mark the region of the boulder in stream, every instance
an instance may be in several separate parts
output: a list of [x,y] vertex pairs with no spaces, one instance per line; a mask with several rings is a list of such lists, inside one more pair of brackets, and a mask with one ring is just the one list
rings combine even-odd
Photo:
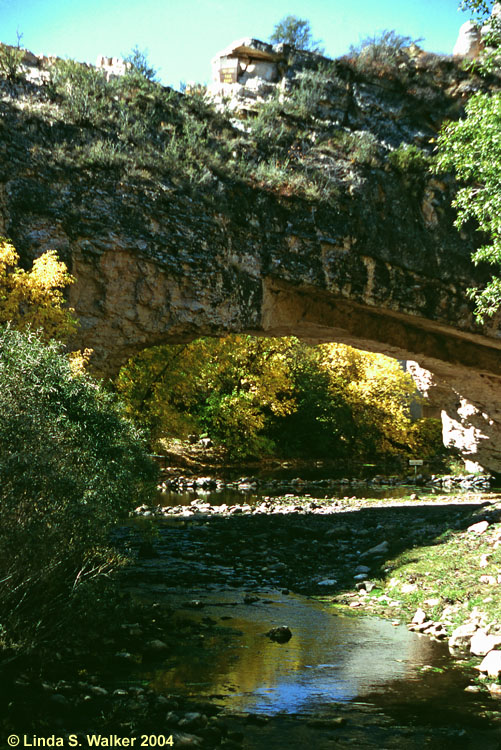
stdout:
[[475,622],[468,622],[462,625],[461,625],[454,630],[451,635],[448,642],[450,652],[454,655],[458,652],[467,652],[470,646],[471,640],[478,628]]
[[476,669],[487,674],[490,677],[498,678],[501,673],[501,651],[497,650],[491,650],[485,657],[480,665]]
[[292,636],[292,632],[288,626],[283,625],[270,629],[266,634],[270,639],[279,643],[284,643],[289,641]]
[[483,627],[475,632],[470,641],[470,652],[475,655],[480,656],[485,656],[491,651],[501,646],[501,635],[488,634]]

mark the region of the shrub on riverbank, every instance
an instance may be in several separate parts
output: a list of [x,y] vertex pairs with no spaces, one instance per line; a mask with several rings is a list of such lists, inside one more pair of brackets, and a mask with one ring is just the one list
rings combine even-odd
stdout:
[[39,335],[2,328],[0,333],[0,594],[1,628],[6,639],[32,644],[62,623],[72,593],[80,584],[113,567],[117,557],[106,548],[107,534],[110,528],[134,506],[150,496],[156,473],[144,450],[141,435],[122,413],[121,407],[111,395],[86,375],[75,375],[57,343],[43,344]]

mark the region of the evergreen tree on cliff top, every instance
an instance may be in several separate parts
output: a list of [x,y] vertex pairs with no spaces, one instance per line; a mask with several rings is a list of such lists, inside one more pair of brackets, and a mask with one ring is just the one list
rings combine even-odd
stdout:
[[305,50],[323,54],[324,50],[319,45],[321,41],[313,39],[309,20],[299,18],[293,15],[288,15],[283,18],[275,25],[273,33],[270,37],[270,41],[275,44],[280,43],[288,44],[299,50]]

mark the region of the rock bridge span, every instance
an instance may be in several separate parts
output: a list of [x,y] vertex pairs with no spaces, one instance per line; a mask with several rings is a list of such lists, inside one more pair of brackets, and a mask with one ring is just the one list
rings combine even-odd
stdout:
[[[141,211],[142,222],[134,226],[116,221],[119,199],[137,207],[138,194],[115,196],[105,192],[91,198],[95,213],[103,217],[98,234],[86,230],[77,238],[66,237],[58,226],[45,224],[43,245],[59,248],[76,278],[69,300],[82,323],[74,346],[94,348],[94,368],[104,374],[113,374],[127,357],[148,346],[185,341],[204,335],[219,336],[233,331],[272,336],[294,335],[313,343],[335,341],[417,362],[425,370],[416,371],[432,405],[441,412],[448,442],[459,446],[465,458],[495,471],[501,470],[501,335],[495,319],[481,329],[475,322],[465,290],[482,278],[471,263],[472,237],[461,239],[452,225],[452,215],[446,207],[430,218],[425,204],[413,206],[407,222],[370,207],[365,217],[358,211],[318,206],[296,198],[279,198],[261,190],[247,190],[247,195],[233,195],[231,210],[195,203],[182,192],[149,215],[143,203]],[[444,204],[445,186],[431,185]]]

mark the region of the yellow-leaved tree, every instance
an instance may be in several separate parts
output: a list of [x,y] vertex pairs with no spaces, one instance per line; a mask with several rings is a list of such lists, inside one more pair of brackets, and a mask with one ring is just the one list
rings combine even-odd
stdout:
[[340,344],[326,344],[321,347],[324,357],[324,362],[334,377],[334,382],[342,381],[344,396],[351,408],[357,427],[357,443],[364,451],[385,454],[399,452],[409,444],[409,433],[411,422],[409,409],[411,401],[419,401],[420,397],[411,376],[402,369],[398,361],[383,355],[359,350],[349,346]]
[[235,458],[270,450],[270,443],[266,431],[270,418],[288,415],[294,408],[293,385],[290,376],[288,358],[291,345],[289,339],[256,338],[245,335],[231,335],[220,339],[202,338],[185,345],[160,346],[145,350],[133,358],[122,368],[117,383],[117,388],[128,406],[129,413],[142,422],[154,437],[173,436],[185,436],[190,432],[208,430]]
[[31,270],[25,270],[18,266],[19,256],[13,245],[7,238],[0,237],[0,323],[9,323],[15,328],[21,330],[29,328],[42,330],[45,340],[56,338],[62,341],[74,332],[77,324],[72,309],[65,308],[63,290],[75,280],[68,272],[66,265],[58,260],[56,252],[51,250],[43,254],[33,262]]

